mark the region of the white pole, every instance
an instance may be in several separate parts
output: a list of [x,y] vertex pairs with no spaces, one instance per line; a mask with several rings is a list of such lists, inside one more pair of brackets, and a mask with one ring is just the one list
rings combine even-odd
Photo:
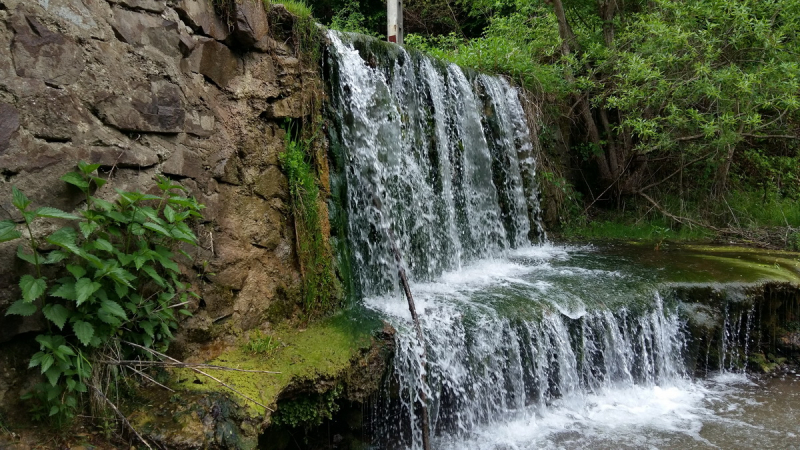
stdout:
[[402,0],[387,0],[387,38],[389,42],[394,42],[399,44],[403,44],[403,4]]

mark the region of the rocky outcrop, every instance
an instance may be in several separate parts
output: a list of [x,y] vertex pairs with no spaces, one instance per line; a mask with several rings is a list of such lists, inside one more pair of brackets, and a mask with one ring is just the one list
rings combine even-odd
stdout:
[[[294,234],[289,216],[287,180],[279,168],[278,154],[284,149],[286,119],[308,116],[307,100],[318,70],[301,67],[292,46],[272,40],[267,12],[260,0],[232,1],[225,21],[218,16],[210,0],[0,0],[0,219],[21,220],[11,203],[11,186],[21,188],[38,206],[47,205],[71,211],[81,208],[81,197],[58,177],[73,169],[79,160],[101,164],[101,174],[110,181],[96,195],[113,199],[116,189],[147,191],[158,173],[176,179],[206,206],[203,222],[196,225],[201,246],[193,250],[194,263],[184,268],[202,298],[191,305],[194,315],[185,322],[172,350],[181,358],[200,357],[199,347],[255,327],[266,329],[281,316],[273,311],[291,311],[299,283],[294,251]],[[17,241],[0,246],[0,354],[22,333],[40,330],[39,319],[3,315],[20,294],[16,283],[24,267],[15,257]],[[0,399],[15,398],[24,382],[7,378],[0,372]],[[44,221],[33,232],[40,235],[54,229]]]

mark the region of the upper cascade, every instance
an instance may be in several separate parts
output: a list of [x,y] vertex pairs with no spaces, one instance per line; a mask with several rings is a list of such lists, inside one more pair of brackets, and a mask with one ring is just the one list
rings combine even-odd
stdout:
[[466,71],[402,47],[363,36],[329,31],[328,76],[331,86],[332,144],[346,193],[342,197],[346,236],[352,257],[354,282],[364,296],[393,290],[398,285],[396,264],[390,240],[394,240],[412,280],[426,281],[478,259],[500,255],[506,251],[545,239],[534,178],[535,164],[530,131],[517,89],[501,78]]

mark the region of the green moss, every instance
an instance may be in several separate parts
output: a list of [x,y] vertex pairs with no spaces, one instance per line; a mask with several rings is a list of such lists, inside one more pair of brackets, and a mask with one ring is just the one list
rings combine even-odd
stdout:
[[[239,348],[224,353],[209,363],[215,365],[248,370],[273,371],[278,373],[258,373],[209,370],[211,374],[244,394],[273,409],[281,392],[293,383],[312,382],[318,379],[334,379],[349,368],[352,360],[371,345],[371,333],[378,325],[374,322],[356,322],[340,314],[321,322],[311,325],[306,330],[288,329],[276,330],[271,336],[279,345],[270,355],[256,355]],[[225,387],[207,378],[185,369],[179,369],[178,373],[180,380],[177,387],[193,391],[207,391],[230,392]],[[233,395],[238,402],[247,407],[248,414],[255,417],[262,416],[267,412],[261,407],[237,395]]]

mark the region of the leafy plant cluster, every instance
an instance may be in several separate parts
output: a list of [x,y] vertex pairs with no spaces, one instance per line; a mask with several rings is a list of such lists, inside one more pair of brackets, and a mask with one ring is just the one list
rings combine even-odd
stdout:
[[[31,265],[31,271],[20,278],[21,298],[10,306],[5,315],[29,316],[41,311],[47,323],[48,331],[35,337],[41,348],[30,360],[30,368],[38,367],[47,380],[38,385],[29,397],[35,396],[47,407],[46,414],[60,421],[71,418],[79,407],[79,396],[88,392],[93,368],[97,363],[103,363],[108,347],[125,341],[164,352],[178,324],[176,313],[188,315],[188,296],[196,296],[187,283],[182,282],[176,252],[190,257],[179,248],[182,244],[197,245],[197,239],[189,226],[190,221],[200,217],[202,206],[195,199],[182,196],[185,189],[161,176],[157,182],[160,195],[117,190],[119,198],[113,203],[91,195],[93,189],[101,187],[107,182],[96,174],[99,165],[80,162],[78,171],[65,174],[61,179],[81,190],[86,198],[86,209],[78,216],[50,207],[31,208],[32,202],[19,189],[13,188],[13,205],[22,215],[27,246],[18,246],[17,257]],[[59,219],[73,222],[42,239],[34,233],[34,223],[40,219]],[[0,243],[23,237],[13,222],[4,220],[0,225]],[[149,357],[147,353],[139,355],[132,345],[124,356]]]
[[323,421],[332,419],[334,413],[339,410],[339,406],[336,401],[342,393],[342,387],[338,385],[336,387],[322,394],[305,396],[289,401],[281,403],[272,418],[273,423],[278,426],[284,426],[294,428],[298,427],[311,428],[321,425]]
[[341,296],[339,284],[334,272],[333,258],[322,228],[322,218],[320,214],[320,193],[315,172],[311,163],[312,158],[308,151],[314,141],[314,137],[304,140],[292,140],[291,133],[287,132],[286,139],[286,150],[279,155],[282,168],[288,179],[291,202],[296,231],[297,249],[303,281],[303,305],[307,314],[330,311],[338,305]]

